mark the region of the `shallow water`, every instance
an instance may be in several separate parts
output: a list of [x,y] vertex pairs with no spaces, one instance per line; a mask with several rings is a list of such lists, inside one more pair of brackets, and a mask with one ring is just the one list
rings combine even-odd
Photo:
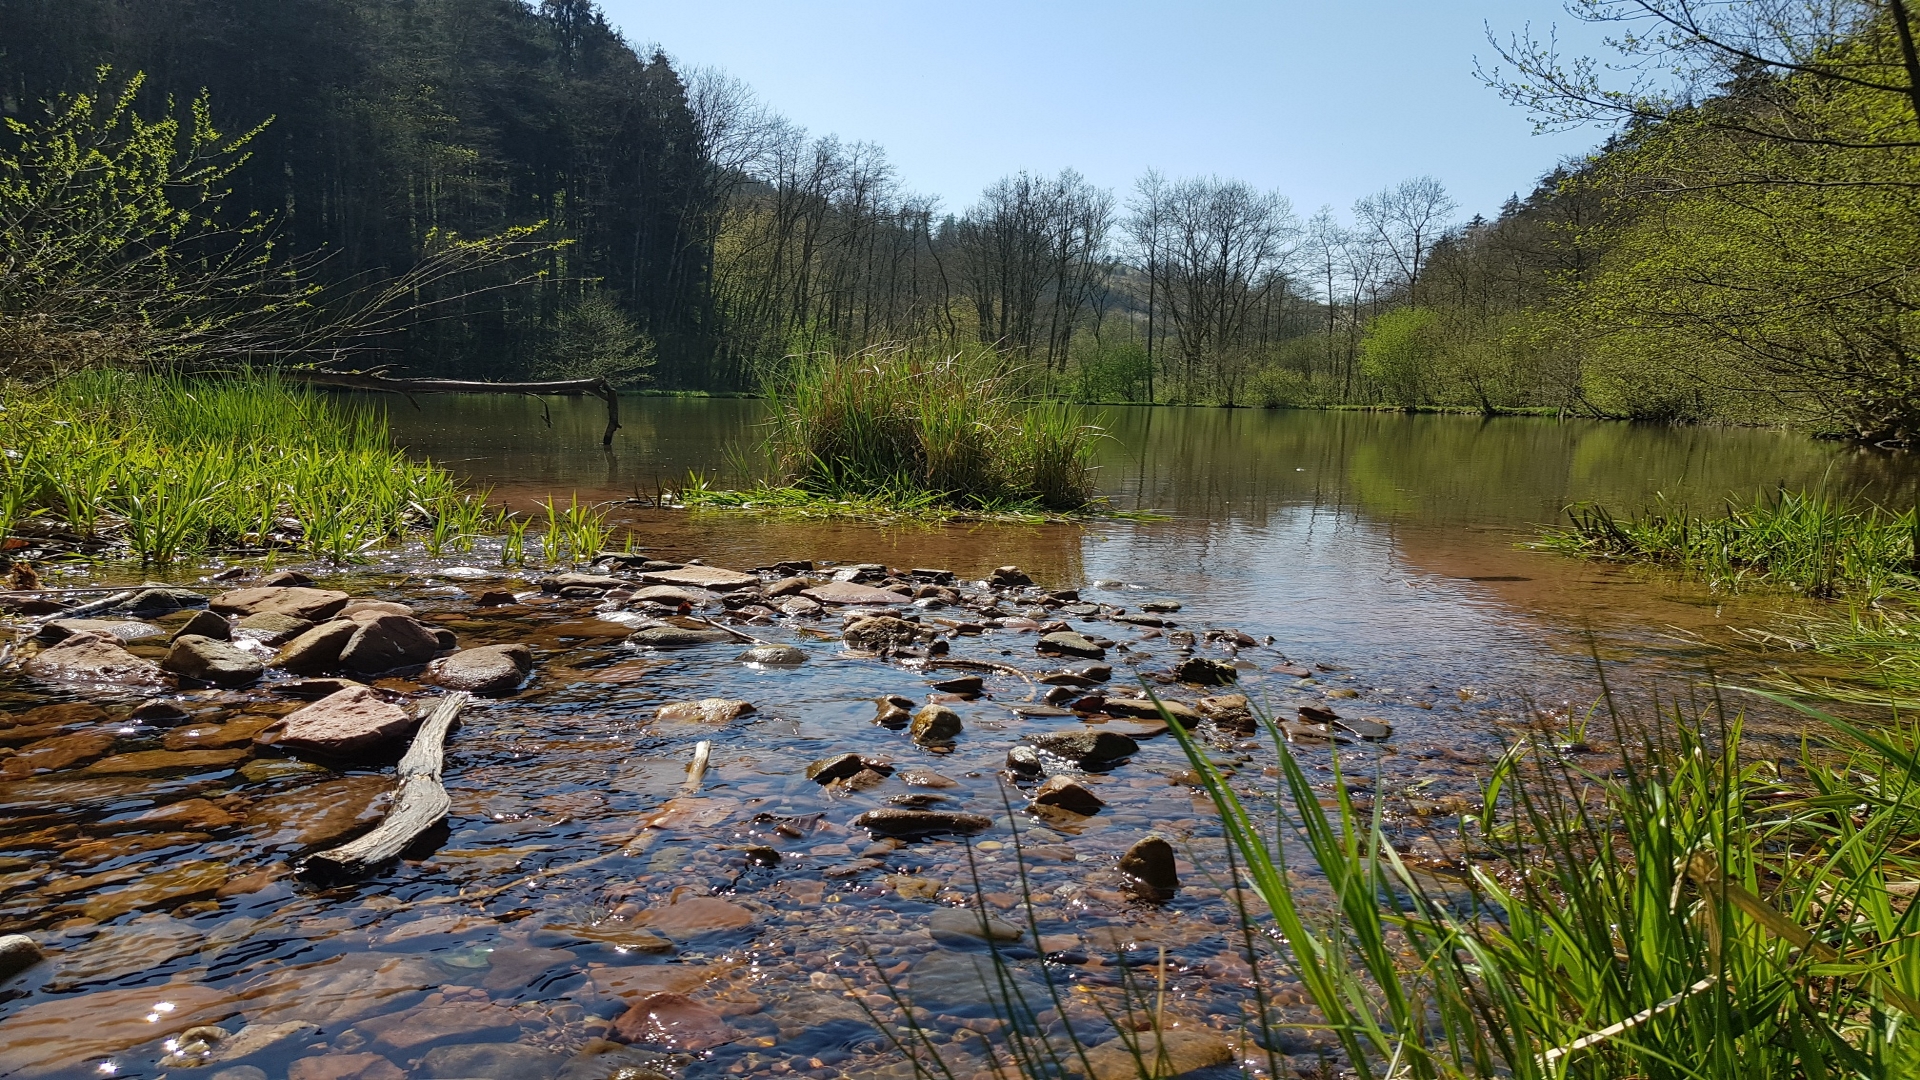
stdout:
[[[966,1077],[992,1024],[979,983],[982,946],[929,929],[936,913],[969,895],[1020,922],[1026,893],[1043,936],[1011,951],[1018,979],[1057,978],[1089,1032],[1129,980],[1167,978],[1169,1016],[1188,1026],[1234,1029],[1247,994],[1233,927],[1220,900],[1215,825],[1169,738],[1144,739],[1130,762],[1085,780],[1108,806],[1085,820],[1033,819],[1001,772],[1008,747],[1027,734],[1082,726],[1078,718],[1015,713],[1036,689],[1013,675],[988,675],[986,699],[953,703],[967,727],[946,754],[872,723],[878,694],[927,695],[929,681],[961,673],[846,653],[837,619],[776,619],[738,629],[809,653],[793,670],[743,666],[733,645],[636,654],[596,601],[532,596],[521,606],[476,610],[472,594],[517,583],[481,552],[435,561],[399,556],[320,583],[404,602],[469,645],[523,640],[538,650],[534,679],[513,697],[475,702],[450,740],[445,778],[454,806],[444,837],[358,886],[322,892],[287,874],[298,857],[364,829],[382,810],[392,768],[327,770],[250,746],[243,717],[282,715],[295,704],[264,690],[168,693],[194,717],[168,729],[127,722],[141,695],[85,695],[13,680],[0,687],[15,750],[62,738],[81,750],[59,769],[0,778],[0,930],[30,932],[55,955],[0,987],[0,1075],[184,1075],[161,1041],[199,1023],[281,1036],[262,1050],[200,1068],[256,1067],[272,1080],[483,1076],[601,1078],[635,1065],[676,1077],[908,1075],[887,1035],[901,1029],[889,982],[926,1010],[925,1027]],[[1392,724],[1390,741],[1348,747],[1349,768],[1379,780],[1414,859],[1433,855],[1420,806],[1464,790],[1535,708],[1591,701],[1595,653],[1629,686],[1692,686],[1703,667],[1760,672],[1783,659],[1728,647],[1727,627],[1762,625],[1793,604],[1779,597],[1727,598],[1670,577],[1528,551],[1516,544],[1575,500],[1637,508],[1659,492],[1699,507],[1775,488],[1820,486],[1904,505],[1916,488],[1907,460],[1773,432],[1339,413],[1109,409],[1100,483],[1117,507],[1160,510],[1164,520],[1068,526],[880,526],[617,507],[614,516],[653,557],[746,569],[788,559],[946,568],[971,581],[1006,563],[1112,610],[1170,597],[1183,605],[1163,632],[1051,607],[1035,613],[1114,639],[1115,686],[1180,659],[1171,631],[1238,628],[1260,644],[1197,651],[1239,665],[1243,691],[1280,709],[1312,701]],[[697,469],[725,480],[755,441],[758,402],[630,398],[614,453],[600,451],[597,403],[461,398],[390,407],[400,441],[524,506],[549,495],[595,500],[648,496]],[[881,851],[853,817],[916,795],[995,819],[970,842],[947,836]],[[1114,867],[1120,851],[1152,831],[1181,847],[1183,890],[1164,907],[1131,899]],[[1029,595],[1000,601],[1016,622],[983,635],[954,635],[952,656],[1039,671]],[[680,1028],[624,1050],[599,1040],[640,994],[685,993]],[[897,770],[876,788],[832,792],[804,778],[806,762],[847,750],[889,760]],[[707,696],[747,699],[756,711],[721,725],[656,720],[659,705]],[[1214,751],[1252,787],[1272,752],[1221,735]],[[700,792],[668,807],[699,739],[715,745]],[[1310,1062],[1319,1047],[1299,1034],[1279,1048]],[[1010,853],[1015,825],[1029,854],[1024,883]],[[438,573],[461,563],[498,575],[481,581]],[[403,698],[432,692],[400,677],[383,685]],[[1300,1017],[1298,990],[1281,992],[1282,1009]]]

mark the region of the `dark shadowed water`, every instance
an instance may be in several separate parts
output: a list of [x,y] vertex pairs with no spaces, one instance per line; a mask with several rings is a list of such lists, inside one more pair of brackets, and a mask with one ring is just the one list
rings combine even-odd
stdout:
[[[190,721],[161,728],[128,717],[143,695],[62,690],[7,676],[0,779],[0,930],[31,933],[53,957],[0,986],[0,1075],[188,1076],[163,1054],[194,1025],[218,1024],[211,1061],[190,1072],[223,1080],[911,1076],[889,1041],[904,1023],[888,984],[907,994],[959,1077],[972,1076],[999,1035],[979,981],[983,945],[948,933],[941,914],[971,895],[1021,923],[1026,895],[1043,939],[1012,945],[1013,978],[1060,982],[1069,1021],[1104,1039],[1099,1010],[1124,1008],[1128,981],[1165,979],[1167,1022],[1231,1038],[1250,998],[1236,930],[1222,903],[1217,825],[1170,739],[1144,737],[1131,761],[1083,780],[1108,805],[1090,818],[1033,817],[1001,767],[1022,736],[1083,727],[1083,719],[1031,710],[1037,688],[1015,674],[988,674],[985,698],[952,702],[966,729],[942,752],[873,723],[877,695],[928,696],[929,683],[961,672],[848,653],[837,616],[759,618],[739,630],[805,650],[808,663],[786,670],[737,663],[738,645],[636,652],[620,605],[542,596],[488,546],[435,560],[400,552],[320,583],[406,603],[471,644],[530,642],[539,666],[517,695],[475,703],[449,742],[446,779],[454,804],[445,833],[361,885],[321,891],[288,875],[301,856],[361,831],[383,811],[391,767],[327,769],[252,746],[250,732],[295,706],[267,690],[166,692]],[[1194,654],[1235,664],[1244,692],[1282,712],[1310,702],[1391,724],[1392,739],[1343,748],[1349,770],[1381,785],[1388,818],[1415,865],[1446,869],[1425,814],[1471,785],[1535,710],[1592,701],[1596,652],[1626,687],[1693,690],[1706,667],[1752,675],[1786,659],[1731,646],[1729,627],[1761,626],[1798,605],[1782,597],[1723,597],[1669,576],[1569,560],[1518,545],[1576,500],[1633,510],[1659,494],[1701,508],[1787,485],[1910,504],[1915,474],[1903,459],[1769,431],[1647,428],[1584,422],[1338,413],[1111,409],[1099,480],[1112,505],[1164,516],[1078,525],[886,526],[615,506],[612,520],[655,558],[748,569],[791,559],[951,569],[963,583],[1016,563],[1046,589],[1079,588],[1084,607],[1005,594],[1001,626],[951,638],[952,657],[1042,672],[1033,628],[1054,618],[1110,640],[1116,687]],[[594,502],[653,496],[696,471],[730,484],[753,455],[759,402],[631,398],[613,452],[600,450],[597,403],[444,397],[390,406],[398,439],[523,509],[548,496]],[[905,799],[981,814],[994,823],[976,837],[880,843],[852,819]],[[1164,906],[1132,899],[1114,865],[1122,850],[1152,832],[1181,849],[1182,891]],[[826,789],[804,777],[805,763],[850,750],[896,768],[873,787]],[[660,705],[711,696],[749,700],[755,711],[721,724],[657,719]],[[1213,732],[1216,759],[1257,792],[1271,749]],[[713,741],[712,767],[694,796],[679,794],[693,745]],[[1113,621],[1153,598],[1179,602],[1166,627]],[[1304,1066],[1324,1048],[1309,1031],[1279,1041]],[[403,674],[379,684],[402,702],[434,693]],[[519,590],[525,603],[479,610],[475,593]],[[1298,987],[1280,987],[1282,1018],[1308,1020]],[[1015,825],[1029,851],[1023,877],[1012,855]],[[1326,749],[1301,749],[1316,770],[1328,766]],[[930,620],[974,612],[925,606]]]

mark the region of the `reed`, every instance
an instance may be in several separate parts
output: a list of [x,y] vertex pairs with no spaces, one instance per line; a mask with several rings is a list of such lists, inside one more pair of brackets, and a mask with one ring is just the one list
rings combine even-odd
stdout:
[[98,370],[39,386],[0,387],[0,450],[0,531],[18,535],[31,518],[35,535],[63,534],[100,556],[134,558],[147,565],[165,564],[214,550],[252,552],[285,549],[339,562],[359,560],[370,549],[423,531],[444,549],[468,544],[484,512],[484,496],[469,492],[432,462],[415,463],[392,444],[380,415],[255,373],[196,380]]
[[1009,370],[990,349],[944,354],[913,346],[881,346],[849,354],[824,353],[796,356],[762,380],[772,413],[766,448],[781,479],[773,488],[787,487],[832,501],[854,498],[880,501],[921,500],[944,506],[989,510],[1074,511],[1086,506],[1093,494],[1092,457],[1101,431],[1069,406],[1028,402],[1017,370]]
[[1888,586],[1920,586],[1915,512],[1849,504],[1827,496],[1783,491],[1743,506],[1729,501],[1723,516],[1709,517],[1668,505],[1664,498],[1634,518],[1621,518],[1599,506],[1569,507],[1570,526],[1545,530],[1534,546],[1581,556],[1669,565],[1704,575],[1715,587],[1736,588],[1750,583],[1785,588],[1826,599],[1850,593],[1869,596]]

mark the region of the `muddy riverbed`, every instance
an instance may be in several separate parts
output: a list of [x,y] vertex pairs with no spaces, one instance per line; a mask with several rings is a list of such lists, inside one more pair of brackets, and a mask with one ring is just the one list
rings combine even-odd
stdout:
[[[1514,542],[1576,497],[1646,500],[1656,491],[1725,495],[1826,478],[1864,492],[1909,483],[1902,464],[1854,458],[1779,432],[1655,433],[1637,429],[1403,418],[1160,412],[1118,421],[1103,483],[1119,504],[1165,511],[1163,520],[1046,527],[893,527],[619,508],[613,520],[639,555],[572,570],[614,582],[499,566],[492,547],[437,560],[399,551],[347,572],[299,565],[314,589],[403,605],[435,648],[527,645],[532,672],[468,705],[445,747],[446,827],[364,880],[329,887],[299,876],[304,858],[368,830],[386,811],[403,736],[357,758],[290,750],[278,740],[327,678],[355,677],[383,701],[420,715],[447,693],[417,655],[391,672],[309,661],[296,673],[230,601],[220,618],[263,673],[228,690],[161,673],[151,685],[94,686],[10,667],[0,687],[0,931],[29,934],[47,957],[0,985],[0,1074],[282,1080],[912,1075],[890,1038],[907,1030],[896,989],[958,1077],[973,1075],[998,1037],[980,928],[955,919],[973,899],[1011,925],[1000,947],[1024,989],[1052,980],[1091,1043],[1113,1037],[1106,1018],[1164,977],[1167,1025],[1193,1033],[1197,1061],[1236,1051],[1250,993],[1214,817],[1179,748],[1131,697],[1148,689],[1192,706],[1209,751],[1248,792],[1271,787],[1271,755],[1220,697],[1239,693],[1287,718],[1304,706],[1381,724],[1303,732],[1300,753],[1325,771],[1330,737],[1382,806],[1410,859],[1445,870],[1447,818],[1509,739],[1592,701],[1594,652],[1630,687],[1694,685],[1704,668],[1761,673],[1784,658],[1732,649],[1728,626],[1761,625],[1794,605],[1518,549]],[[592,416],[557,409],[551,431],[506,400],[395,419],[401,439],[521,505],[550,494],[619,499],[724,460],[724,445],[751,436],[750,402],[638,404],[613,458],[571,438]],[[159,664],[201,602],[177,611],[104,612],[136,662]],[[1180,888],[1164,897],[1122,872],[1122,856],[1150,835],[1170,841]],[[203,598],[259,585],[267,569],[214,562],[168,578]],[[1054,773],[1100,800],[1092,815],[1029,804]],[[1126,753],[1075,763],[1068,733],[1125,737]],[[745,575],[699,589],[659,575],[695,562]],[[1308,1068],[1328,1049],[1303,1030],[1275,1043],[1284,1060]],[[915,738],[912,715],[931,703],[953,711],[960,730]],[[800,651],[800,663],[743,661],[744,637]],[[50,586],[131,582],[130,571],[49,574]],[[866,614],[908,620],[890,636],[843,635]],[[1297,987],[1277,986],[1280,1020],[1308,1018]],[[47,618],[15,611],[7,621],[24,634]],[[12,659],[29,661],[50,643],[21,640]],[[667,628],[726,639],[675,645]],[[696,783],[687,768],[703,741],[711,753]],[[1018,747],[1052,745],[1036,772]]]

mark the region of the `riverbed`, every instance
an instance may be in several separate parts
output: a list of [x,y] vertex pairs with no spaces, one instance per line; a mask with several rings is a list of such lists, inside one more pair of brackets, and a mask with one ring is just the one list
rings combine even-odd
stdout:
[[[62,1076],[208,1075],[224,1080],[397,1080],[401,1077],[904,1076],[902,996],[957,1076],[972,1076],[1001,1030],[981,979],[988,946],[949,918],[970,903],[1020,926],[1002,954],[1022,987],[1061,986],[1068,1017],[1097,1042],[1102,1017],[1164,978],[1167,1020],[1245,1053],[1242,1013],[1251,996],[1212,814],[1175,742],[1126,717],[1045,706],[1043,676],[1083,659],[1038,653],[1052,627],[1102,640],[1114,697],[1142,684],[1187,703],[1234,692],[1287,717],[1304,704],[1387,725],[1391,737],[1343,743],[1344,768],[1383,796],[1412,857],[1444,873],[1447,808],[1522,731],[1578,722],[1604,667],[1623,697],[1766,673],[1795,658],[1754,650],[1731,632],[1801,610],[1790,597],[1723,595],[1673,575],[1569,559],[1523,546],[1570,503],[1714,505],[1787,486],[1910,505],[1917,478],[1907,459],[1765,430],[1675,429],[1575,421],[1202,409],[1104,409],[1099,486],[1112,507],[1154,516],[1044,526],[813,521],[650,506],[693,473],[736,484],[753,465],[758,402],[631,397],[613,448],[600,449],[598,403],[461,397],[387,404],[397,440],[525,510],[546,497],[605,503],[628,561],[594,568],[644,587],[645,561],[753,572],[760,592],[792,579],[903,589],[924,634],[890,656],[847,645],[844,603],[742,614],[717,593],[688,614],[806,654],[797,666],[742,663],[743,642],[636,650],[626,598],[539,582],[552,568],[500,567],[495,544],[431,559],[416,551],[377,553],[364,568],[298,567],[316,586],[403,604],[462,645],[529,644],[536,664],[524,688],[476,700],[448,741],[445,781],[454,805],[445,832],[363,882],[324,890],[293,873],[305,855],[365,830],[384,811],[391,764],[326,767],[239,736],[301,705],[263,686],[136,693],[63,690],[12,674],[2,689],[14,757],[50,738],[93,748],[47,770],[15,766],[0,785],[0,931],[31,933],[50,958],[0,985],[0,1072]],[[1091,816],[1028,811],[1037,778],[1008,771],[1008,750],[1041,735],[1099,728],[1137,734],[1137,751],[1106,767],[1063,769],[1105,804]],[[965,725],[951,741],[926,745],[875,719],[885,695],[944,703]],[[986,820],[979,831],[893,838],[853,820],[887,808],[934,808]],[[1174,845],[1182,887],[1169,899],[1142,897],[1119,857],[1148,835]],[[1271,748],[1209,723],[1210,753],[1251,790],[1270,785]],[[848,752],[886,766],[854,784],[816,784],[806,765]],[[748,702],[752,711],[718,721],[661,718],[661,707],[711,697]],[[1234,686],[1183,685],[1170,674],[1194,656],[1232,667]],[[427,703],[439,692],[408,671],[374,683],[393,701]],[[219,1027],[197,1063],[164,1042],[202,1023]],[[1303,1031],[1274,1048],[1305,1068],[1328,1047]],[[1298,987],[1273,985],[1282,1019],[1308,1020]],[[186,719],[143,723],[131,710],[159,696]],[[977,697],[931,686],[969,671],[983,677]],[[710,765],[691,788],[686,767],[700,741],[711,744]],[[215,563],[175,577],[215,591]],[[664,1018],[649,1028],[629,1013],[650,1000]],[[1760,715],[1761,731],[1791,736],[1789,720]],[[246,1031],[271,1041],[230,1054]],[[156,658],[165,639],[128,646]],[[1301,753],[1325,770],[1323,744]],[[172,630],[192,611],[152,620]]]

